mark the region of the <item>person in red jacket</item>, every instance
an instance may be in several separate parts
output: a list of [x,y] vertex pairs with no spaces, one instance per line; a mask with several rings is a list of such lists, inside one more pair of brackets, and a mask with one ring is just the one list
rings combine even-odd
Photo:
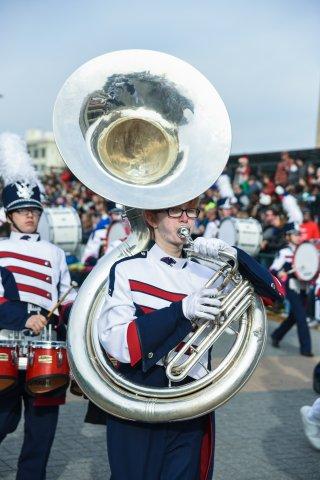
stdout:
[[300,225],[301,239],[303,241],[307,241],[311,240],[320,239],[320,232],[318,224],[315,222],[311,214],[310,210],[306,209],[304,210],[303,211],[303,221]]

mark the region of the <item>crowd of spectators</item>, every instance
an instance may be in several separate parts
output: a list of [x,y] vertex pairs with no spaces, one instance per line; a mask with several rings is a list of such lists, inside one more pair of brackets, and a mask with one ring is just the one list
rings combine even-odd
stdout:
[[[282,152],[281,159],[273,174],[263,172],[259,168],[253,169],[250,165],[250,157],[239,157],[237,167],[225,170],[218,181],[202,195],[200,203],[200,215],[198,220],[196,233],[200,235],[204,233],[208,223],[218,223],[219,212],[217,206],[219,198],[228,196],[231,200],[231,212],[233,216],[243,218],[251,217],[255,218],[261,223],[263,230],[263,242],[261,248],[262,253],[274,253],[281,245],[281,230],[286,221],[296,221],[306,225],[305,232],[305,240],[313,231],[313,238],[319,236],[318,228],[320,219],[320,167],[310,162],[292,158],[288,152]],[[47,206],[72,206],[77,210],[81,219],[83,230],[83,244],[87,241],[88,237],[100,220],[114,205],[91,191],[82,184],[67,170],[60,174],[52,173],[42,178],[42,183],[44,187]]]

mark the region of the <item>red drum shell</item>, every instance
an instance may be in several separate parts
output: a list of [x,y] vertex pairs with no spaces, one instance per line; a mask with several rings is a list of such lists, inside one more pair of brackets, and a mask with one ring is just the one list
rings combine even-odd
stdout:
[[0,394],[12,388],[17,385],[19,373],[16,358],[17,358],[16,353],[17,354],[16,346],[7,341],[5,342],[0,342]]
[[70,371],[67,358],[67,354],[64,342],[31,342],[29,348],[27,372],[26,373],[26,387],[29,393],[33,395],[38,395],[45,394],[63,387],[67,388],[69,381],[69,373]]

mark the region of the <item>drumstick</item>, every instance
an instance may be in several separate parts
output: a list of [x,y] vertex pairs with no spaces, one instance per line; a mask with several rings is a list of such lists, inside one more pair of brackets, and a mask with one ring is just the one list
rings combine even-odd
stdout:
[[65,292],[65,293],[57,302],[49,312],[47,316],[46,317],[48,321],[52,315],[54,312],[61,304],[73,288],[77,287],[78,286],[77,282],[73,281],[72,280],[70,288]]

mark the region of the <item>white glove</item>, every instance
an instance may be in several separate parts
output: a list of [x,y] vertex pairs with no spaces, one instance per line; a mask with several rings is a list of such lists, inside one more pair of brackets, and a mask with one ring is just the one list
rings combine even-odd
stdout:
[[189,295],[182,300],[182,308],[184,316],[191,321],[197,318],[209,320],[214,320],[219,313],[219,307],[221,306],[221,302],[217,298],[213,298],[217,295],[217,289],[213,288],[209,289],[204,288],[194,293]]
[[219,239],[215,238],[211,238],[207,239],[202,237],[199,237],[194,240],[193,248],[195,252],[207,257],[212,257],[214,258],[219,256],[219,252],[224,253],[222,252],[228,253],[234,256],[237,256],[237,252],[235,248],[230,246],[225,242]]

